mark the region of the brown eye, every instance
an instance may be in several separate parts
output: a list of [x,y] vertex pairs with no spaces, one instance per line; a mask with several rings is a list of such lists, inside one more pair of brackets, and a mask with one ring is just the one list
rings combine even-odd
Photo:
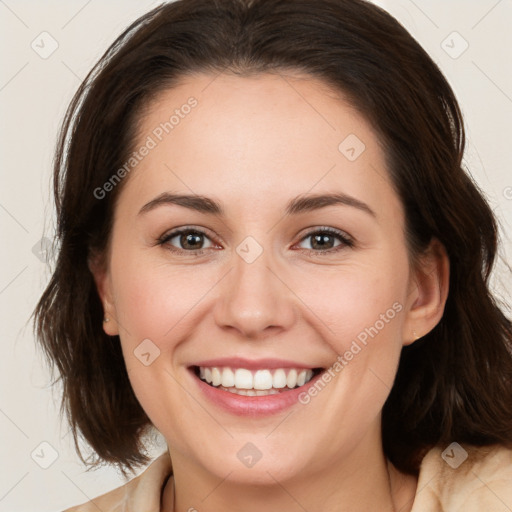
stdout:
[[[158,242],[160,245],[164,245],[168,247],[173,251],[178,252],[186,252],[193,253],[213,246],[208,236],[200,230],[188,228],[181,228],[183,229],[176,230],[163,236]],[[210,245],[205,246],[205,241],[209,241]]]
[[310,247],[305,247],[304,249],[310,252],[335,252],[346,247],[351,247],[354,245],[352,240],[344,233],[333,228],[323,228],[311,232],[301,239],[301,243],[305,241],[310,241],[309,243]]
[[190,249],[195,250],[201,248],[203,241],[202,237],[205,235],[195,232],[191,233],[186,233],[178,235],[179,239],[179,243],[183,249]]

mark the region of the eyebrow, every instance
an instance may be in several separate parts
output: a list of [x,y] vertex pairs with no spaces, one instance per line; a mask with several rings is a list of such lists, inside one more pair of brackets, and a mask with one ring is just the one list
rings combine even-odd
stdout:
[[[375,218],[377,217],[376,213],[365,203],[354,197],[344,193],[336,192],[338,193],[318,194],[307,194],[298,196],[290,201],[285,208],[285,215],[294,215],[323,208],[332,205],[343,205],[353,207],[369,214]],[[224,210],[220,204],[212,199],[201,195],[176,194],[164,192],[143,206],[138,214],[143,214],[163,205],[178,205],[202,213],[223,217],[225,214]]]

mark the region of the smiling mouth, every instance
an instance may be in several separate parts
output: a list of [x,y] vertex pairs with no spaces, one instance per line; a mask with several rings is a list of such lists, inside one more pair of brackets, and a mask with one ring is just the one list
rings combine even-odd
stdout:
[[204,367],[194,366],[193,370],[196,376],[201,380],[212,387],[235,394],[245,396],[265,396],[278,394],[292,390],[305,385],[313,378],[324,370],[323,368],[310,369],[298,368],[284,368],[251,370],[244,368],[218,367]]

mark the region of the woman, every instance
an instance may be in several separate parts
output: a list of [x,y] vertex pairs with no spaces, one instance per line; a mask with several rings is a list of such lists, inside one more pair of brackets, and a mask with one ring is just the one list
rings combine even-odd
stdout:
[[55,185],[60,250],[56,271],[36,310],[38,338],[63,379],[65,405],[76,441],[81,433],[102,460],[130,470],[148,462],[142,440],[154,427],[164,435],[169,449],[140,476],[120,488],[72,510],[233,511],[279,510],[366,511],[475,511],[512,509],[512,328],[487,286],[498,244],[496,222],[481,193],[461,167],[465,134],[455,96],[437,67],[399,23],[378,7],[360,0],[181,0],[161,6],[139,19],[118,38],[84,82],[68,110],[56,152]]

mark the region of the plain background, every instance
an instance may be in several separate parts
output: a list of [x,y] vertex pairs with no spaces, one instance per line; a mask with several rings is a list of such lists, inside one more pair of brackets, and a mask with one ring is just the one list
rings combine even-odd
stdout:
[[[140,15],[161,2],[147,0],[87,1],[44,1],[0,0],[1,53],[0,90],[1,127],[0,208],[0,234],[2,242],[0,265],[0,317],[1,340],[0,377],[0,511],[19,512],[31,511],[54,512],[85,501],[125,483],[120,474],[110,466],[86,473],[75,452],[67,425],[59,420],[59,386],[50,387],[50,375],[40,352],[36,347],[29,318],[50,276],[51,267],[41,257],[42,236],[51,237],[54,229],[54,215],[51,197],[51,165],[57,130],[72,95],[88,71],[119,33]],[[512,202],[511,144],[512,86],[512,2],[508,0],[378,0],[379,4],[400,20],[438,64],[452,85],[460,102],[466,122],[468,144],[465,163],[486,195],[502,226],[503,243],[500,260],[493,277],[493,286],[499,295],[510,301],[511,277],[502,261],[511,260]],[[161,442],[150,449],[155,456],[166,447]],[[52,50],[52,44],[59,46],[50,56],[40,54]]]

